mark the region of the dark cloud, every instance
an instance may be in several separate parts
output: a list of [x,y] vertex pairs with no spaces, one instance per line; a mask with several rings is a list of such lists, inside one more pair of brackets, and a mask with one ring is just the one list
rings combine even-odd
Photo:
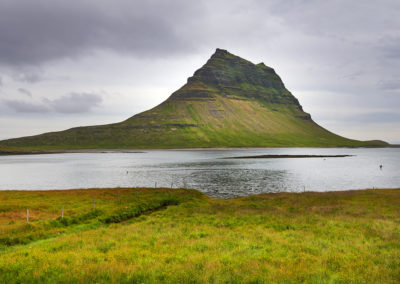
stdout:
[[52,100],[47,99],[43,101],[48,104],[55,112],[64,113],[84,113],[88,112],[93,108],[101,104],[102,98],[100,95],[87,93],[70,93],[72,94],[65,95],[60,98]]
[[29,97],[33,97],[32,96],[31,92],[23,88],[18,88],[19,89],[17,89],[19,93],[20,91],[20,93],[25,95]]
[[160,0],[140,1],[121,0],[117,2],[102,0],[65,1],[43,0],[2,0],[0,4],[0,63],[11,65],[39,64],[50,60],[83,55],[98,50],[109,50],[141,56],[156,56],[181,53],[196,47],[190,39],[180,36],[181,30],[187,27],[187,22],[193,20],[190,15],[201,13],[201,5],[196,2],[180,1],[164,1]]
[[4,103],[9,107],[15,111],[21,113],[45,113],[50,111],[50,108],[44,104],[39,104],[27,102],[19,100],[3,100]]

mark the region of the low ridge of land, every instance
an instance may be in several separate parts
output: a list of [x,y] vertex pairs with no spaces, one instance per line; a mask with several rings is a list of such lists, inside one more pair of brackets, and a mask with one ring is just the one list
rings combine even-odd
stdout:
[[255,155],[252,156],[241,156],[227,157],[223,159],[271,159],[290,158],[332,158],[351,157],[355,155]]

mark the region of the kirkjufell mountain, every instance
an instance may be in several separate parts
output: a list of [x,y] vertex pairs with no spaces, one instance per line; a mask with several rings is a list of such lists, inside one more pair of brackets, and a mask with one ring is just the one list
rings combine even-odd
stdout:
[[159,105],[147,111],[135,115],[122,122],[112,124],[74,128],[63,131],[0,141],[0,146],[29,149],[88,149],[155,148],[261,147],[324,147],[347,146],[386,146],[384,141],[358,141],[345,138],[328,131],[313,121],[310,115],[304,111],[298,100],[286,88],[281,79],[272,68],[263,63],[255,64],[232,54],[225,50],[217,49],[205,65],[196,71],[192,77],[188,78],[187,83]]

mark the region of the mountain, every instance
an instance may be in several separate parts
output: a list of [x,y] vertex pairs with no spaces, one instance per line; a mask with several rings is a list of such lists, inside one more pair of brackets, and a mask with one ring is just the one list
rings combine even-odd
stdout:
[[225,50],[217,49],[208,61],[188,79],[186,84],[159,105],[147,111],[137,114],[122,122],[113,124],[74,128],[59,132],[54,132],[33,136],[1,141],[0,145],[19,148],[40,149],[137,148],[181,148],[204,147],[291,147],[296,146],[323,147],[346,146],[387,146],[383,141],[363,141],[351,140],[334,134],[316,124],[308,113],[304,112],[298,100],[286,89],[284,84],[274,70],[262,63],[256,65]]

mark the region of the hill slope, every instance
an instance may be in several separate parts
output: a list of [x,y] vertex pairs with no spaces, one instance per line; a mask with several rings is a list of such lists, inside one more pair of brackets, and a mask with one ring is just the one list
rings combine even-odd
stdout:
[[195,72],[185,85],[174,93],[165,101],[154,108],[136,115],[120,123],[105,125],[73,128],[65,131],[48,133],[34,136],[1,141],[0,145],[36,149],[136,148],[177,148],[200,147],[281,147],[304,146],[330,147],[337,146],[386,146],[386,142],[378,141],[362,142],[341,137],[330,132],[316,124],[308,113],[304,112],[298,101],[285,87],[282,81],[273,69],[261,63],[257,65],[218,48],[204,66]]

